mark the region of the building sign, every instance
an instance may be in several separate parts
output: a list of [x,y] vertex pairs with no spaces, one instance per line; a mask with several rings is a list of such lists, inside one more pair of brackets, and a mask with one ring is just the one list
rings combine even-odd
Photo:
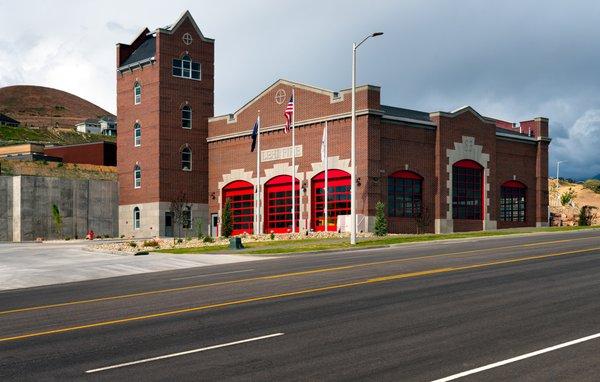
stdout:
[[[265,162],[292,158],[292,146],[288,146],[290,147],[285,147],[273,149],[265,150],[261,150],[261,162]],[[303,146],[298,144],[295,148],[295,157],[297,158],[303,156]]]

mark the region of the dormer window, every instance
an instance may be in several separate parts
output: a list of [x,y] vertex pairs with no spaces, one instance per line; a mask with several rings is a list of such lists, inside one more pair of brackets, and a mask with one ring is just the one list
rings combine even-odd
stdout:
[[141,103],[141,99],[142,91],[141,86],[137,81],[134,86],[134,104],[137,105]]
[[201,79],[201,70],[200,63],[196,62],[193,62],[191,58],[186,54],[180,59],[173,59],[173,68],[172,72],[173,76],[184,78],[194,79],[199,80]]

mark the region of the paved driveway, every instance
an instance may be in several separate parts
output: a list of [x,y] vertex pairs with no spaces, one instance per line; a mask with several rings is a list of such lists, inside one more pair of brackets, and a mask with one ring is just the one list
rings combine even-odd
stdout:
[[0,290],[14,289],[126,275],[212,265],[256,260],[265,258],[258,257],[227,255],[186,255],[160,254],[141,256],[107,254],[88,251],[86,242],[71,242],[67,243],[0,243]]

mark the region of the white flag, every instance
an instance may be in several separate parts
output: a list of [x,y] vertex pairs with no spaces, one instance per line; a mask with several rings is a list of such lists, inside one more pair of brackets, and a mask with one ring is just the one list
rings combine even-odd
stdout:
[[326,168],[327,164],[327,159],[328,155],[327,148],[327,125],[326,123],[323,133],[321,145],[321,160],[323,164],[323,167]]

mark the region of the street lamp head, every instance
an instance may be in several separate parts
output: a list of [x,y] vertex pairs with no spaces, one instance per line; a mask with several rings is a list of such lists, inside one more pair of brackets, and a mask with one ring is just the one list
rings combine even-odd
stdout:
[[380,36],[384,34],[383,32],[376,32],[374,33],[370,36],[375,37]]

